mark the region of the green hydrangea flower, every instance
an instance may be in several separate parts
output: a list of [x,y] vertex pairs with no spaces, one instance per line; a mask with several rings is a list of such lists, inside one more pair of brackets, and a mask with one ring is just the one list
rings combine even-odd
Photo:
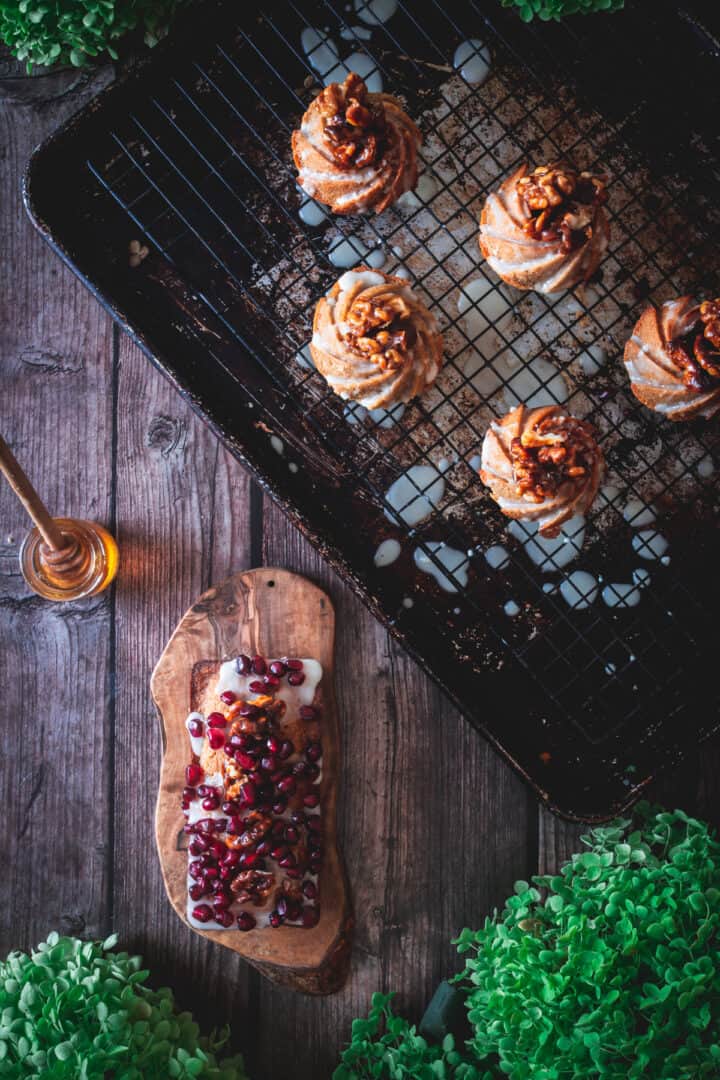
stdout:
[[53,933],[30,955],[14,951],[0,965],[0,1078],[42,1078],[46,1080],[144,1080],[204,1078],[208,1080],[247,1080],[241,1056],[218,1057],[227,1039],[227,1032],[202,1037],[190,1014],[176,1012],[170,989],[153,990],[144,985],[148,976],[140,957],[114,952],[115,936],[103,942],[85,942]]

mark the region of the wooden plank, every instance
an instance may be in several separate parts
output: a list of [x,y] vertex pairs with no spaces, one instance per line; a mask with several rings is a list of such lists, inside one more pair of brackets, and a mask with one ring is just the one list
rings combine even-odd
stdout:
[[125,946],[143,952],[157,982],[171,984],[183,1006],[192,1009],[199,1022],[212,1026],[232,1020],[245,1050],[248,965],[238,957],[191,932],[179,921],[165,894],[152,833],[161,753],[159,721],[149,693],[150,674],[177,622],[188,605],[211,584],[250,564],[249,478],[171,386],[124,336],[120,342],[117,493],[118,537],[123,561],[116,592],[116,692],[114,924]]
[[[58,606],[31,595],[19,573],[18,552],[30,522],[5,483],[0,486],[0,680],[5,734],[0,789],[4,815],[3,830],[4,902],[0,907],[0,955],[10,948],[33,946],[52,929],[101,937],[108,929],[110,747],[108,718],[111,600],[109,596]],[[0,234],[5,269],[0,286],[0,368],[3,434],[54,512],[95,518],[107,524],[111,517],[110,473],[113,411],[111,329],[109,319],[36,234],[23,210],[19,182],[32,148],[108,77],[99,70],[90,85],[85,75],[75,93],[66,93],[78,75],[54,75],[28,80],[5,64],[0,89],[0,188],[3,193]]]
[[[222,659],[235,656],[306,657],[318,661],[323,677],[312,701],[322,720],[303,721],[289,703],[277,737],[290,740],[300,757],[291,757],[286,764],[299,761],[307,739],[322,739],[322,786],[301,786],[289,800],[289,810],[304,810],[302,795],[314,790],[320,794],[324,857],[319,879],[320,895],[319,922],[310,929],[282,925],[274,929],[261,922],[273,909],[285,872],[268,858],[266,870],[276,875],[263,912],[249,909],[258,919],[258,928],[248,933],[235,928],[214,930],[195,926],[196,932],[245,957],[273,982],[306,993],[326,994],[335,991],[347,979],[352,933],[346,880],[337,846],[336,808],[339,759],[337,711],[334,698],[334,610],[328,595],[305,577],[274,567],[240,572],[212,587],[192,604],[174,632],[153,673],[151,689],[161,717],[165,743],[156,816],[156,836],[167,894],[180,919],[187,922],[188,886],[187,836],[181,847],[183,816],[179,805],[186,765],[190,757],[185,717],[195,709],[206,716],[224,706],[215,689]],[[206,744],[198,760],[208,776],[219,771],[226,777],[227,758],[222,748],[214,750]]]
[[450,939],[465,925],[476,925],[534,865],[535,802],[520,781],[456,711],[433,684],[379,626],[347,586],[342,583],[297,532],[289,530],[281,512],[267,499],[264,508],[264,560],[310,575],[332,594],[337,614],[336,682],[344,757],[340,799],[341,843],[346,860],[356,915],[356,938],[350,982],[340,993],[321,1003],[259,986],[258,1078],[298,1075],[298,1046],[310,1059],[300,1072],[309,1079],[329,1075],[349,1034],[352,1018],[366,1014],[373,990],[398,990],[398,1005],[417,1020],[438,982],[460,966]]

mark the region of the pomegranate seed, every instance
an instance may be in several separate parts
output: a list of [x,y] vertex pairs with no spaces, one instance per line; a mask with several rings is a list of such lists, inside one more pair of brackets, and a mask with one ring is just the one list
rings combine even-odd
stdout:
[[197,793],[198,797],[203,798],[208,795],[215,794],[216,790],[214,786],[206,784],[200,784],[197,789]]
[[234,918],[231,912],[226,910],[215,911],[215,920],[224,928],[228,928],[234,923]]
[[216,880],[219,876],[219,869],[215,866],[207,866],[203,868],[203,878],[207,880]]
[[317,886],[311,881],[307,881],[303,883],[303,893],[306,898],[312,900],[317,897]]
[[204,771],[200,765],[196,763],[192,763],[186,766],[185,775],[187,784],[190,786],[196,786],[202,779],[204,775]]
[[320,774],[320,769],[318,765],[314,763],[308,763],[306,769],[305,776],[312,780],[316,780]]
[[242,675],[246,675],[250,673],[252,665],[250,657],[244,654],[240,654],[236,659],[236,669],[238,674]]
[[194,835],[188,846],[189,855],[196,856],[201,855],[205,849],[198,843],[203,838]]
[[236,816],[240,813],[241,809],[238,803],[234,800],[230,800],[222,803],[222,812],[230,816]]
[[189,810],[190,806],[192,800],[182,796],[181,803],[181,810],[185,811]]
[[269,669],[272,674],[277,677],[282,677],[286,673],[287,669],[286,664],[279,660],[275,660],[269,665]]
[[277,911],[272,911],[268,917],[270,926],[277,928],[282,925],[282,918]]
[[279,792],[283,794],[291,794],[295,792],[297,784],[293,776],[287,776],[278,783],[277,787]]
[[239,715],[244,718],[254,718],[260,711],[257,706],[250,703],[243,704],[239,710]]
[[257,654],[252,661],[252,669],[254,673],[261,676],[265,674],[267,670],[267,665],[265,659]]
[[294,868],[296,865],[296,861],[295,856],[291,853],[287,854],[278,860],[278,865],[283,868]]
[[271,831],[271,835],[279,835],[283,833],[285,825],[283,821],[275,821],[272,826]]
[[233,836],[241,834],[245,829],[244,820],[238,816],[232,816],[229,821],[226,830],[228,834]]
[[291,825],[286,827],[284,833],[285,839],[288,844],[293,844],[297,843],[299,839],[298,829]]
[[303,796],[303,803],[306,807],[311,808],[316,808],[319,804],[319,795],[312,793]]
[[236,702],[236,696],[234,692],[228,690],[221,694],[220,697],[224,704],[231,705]]
[[307,828],[311,831],[316,833],[321,831],[321,819],[319,814],[309,816],[307,820]]
[[315,719],[316,715],[316,709],[312,706],[301,706],[300,711],[300,718],[306,721]]
[[310,854],[309,864],[312,872],[317,872],[322,860],[322,852],[318,850],[314,851]]
[[305,928],[312,928],[316,926],[319,920],[320,913],[318,907],[306,907],[302,914],[302,923]]
[[257,844],[256,853],[260,856],[264,856],[270,853],[272,846],[271,842],[267,840],[263,840]]
[[228,848],[222,858],[222,861],[225,866],[230,867],[236,866],[240,862],[241,853],[235,849],[230,849]]
[[238,751],[235,756],[236,762],[245,770],[249,772],[253,771],[255,768],[255,760],[245,752],[241,751]]
[[217,728],[212,728],[208,734],[208,740],[209,744],[212,749],[219,749],[225,744],[225,737],[223,732]]
[[267,755],[260,760],[260,765],[263,770],[269,773],[275,772],[277,768],[277,759],[272,755]]
[[195,879],[200,879],[203,875],[203,868],[198,859],[197,861],[191,861],[188,866],[188,871],[189,875]]
[[296,867],[287,868],[285,872],[287,877],[293,879],[301,879],[303,872],[300,868]]
[[276,910],[279,915],[283,918],[287,917],[288,907],[288,902],[286,896],[280,896],[277,902],[276,906]]
[[242,785],[240,794],[243,802],[246,806],[254,806],[257,799],[257,793],[255,784],[249,781]]
[[190,736],[195,737],[201,737],[204,733],[204,724],[202,720],[198,719],[193,719],[187,725]]
[[194,882],[188,890],[190,898],[194,901],[200,900],[206,893],[206,891],[200,882]]
[[207,719],[208,727],[213,728],[223,728],[226,726],[227,720],[223,713],[217,712],[212,712]]
[[299,686],[303,684],[305,680],[305,674],[300,671],[296,671],[292,670],[288,675],[288,681],[289,685],[294,686]]
[[284,845],[280,845],[272,849],[271,856],[274,860],[278,861],[289,853],[288,848]]
[[307,763],[302,761],[297,761],[293,766],[292,771],[295,776],[301,776],[305,774],[307,769]]
[[265,694],[266,687],[264,683],[258,680],[254,680],[249,683],[249,690],[254,693],[259,694]]
[[196,797],[196,790],[192,787],[185,787],[182,793],[182,797],[184,800],[193,801]]
[[272,755],[277,754],[282,744],[281,740],[275,735],[271,735],[266,740],[266,748]]
[[297,825],[301,825],[306,823],[306,815],[301,811],[293,811],[291,815],[291,820],[293,824]]
[[288,669],[292,671],[302,671],[304,666],[303,661],[298,659],[287,659],[285,662]]
[[283,796],[279,796],[271,807],[272,813],[277,816],[281,816],[287,808],[287,799]]
[[213,907],[217,910],[227,909],[232,902],[232,898],[224,893],[220,893],[213,898]]
[[294,747],[292,742],[288,740],[284,740],[281,745],[278,752],[278,755],[281,760],[286,760],[294,751]]
[[260,858],[257,852],[248,852],[243,855],[242,865],[245,869],[250,869],[256,866]]
[[212,910],[208,904],[198,904],[192,911],[193,917],[198,921],[204,923],[209,921],[212,917]]
[[225,844],[219,840],[215,839],[210,844],[208,850],[216,859],[222,859],[228,850]]
[[280,679],[272,675],[267,675],[263,677],[263,683],[266,688],[272,690],[277,689],[280,685]]
[[237,917],[237,921],[238,929],[242,931],[251,931],[256,925],[256,921],[253,915],[249,912],[243,911]]
[[306,757],[311,762],[317,762],[322,756],[322,745],[318,742],[310,743],[306,748]]
[[[263,780],[262,776],[256,769],[249,773],[248,772],[247,780],[258,788],[262,785]],[[258,763],[255,763],[256,768]]]

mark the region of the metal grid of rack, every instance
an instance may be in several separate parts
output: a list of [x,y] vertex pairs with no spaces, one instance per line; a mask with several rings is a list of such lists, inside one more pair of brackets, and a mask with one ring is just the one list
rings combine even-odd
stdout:
[[[95,189],[111,199],[129,228],[152,252],[138,273],[183,286],[184,331],[202,350],[204,362],[223,368],[296,471],[330,462],[345,488],[366,508],[368,561],[382,538],[393,537],[423,554],[451,590],[440,588],[408,559],[397,569],[398,591],[383,600],[384,616],[397,627],[415,618],[433,621],[440,635],[475,666],[501,670],[511,658],[538,690],[537,720],[574,726],[575,750],[611,743],[636,725],[630,744],[651,742],[661,721],[681,709],[686,689],[677,672],[702,654],[711,612],[691,577],[657,561],[638,560],[630,545],[649,503],[656,506],[671,538],[670,556],[682,551],[690,507],[701,523],[714,513],[713,478],[698,476],[698,465],[718,452],[710,427],[675,425],[654,417],[631,397],[619,357],[644,298],[659,302],[686,291],[717,292],[717,280],[700,277],[691,250],[706,248],[720,232],[711,181],[706,194],[677,173],[653,177],[616,128],[558,84],[550,87],[476,5],[424,5],[422,17],[404,2],[389,21],[367,25],[357,3],[351,12],[324,0],[264,14],[252,28],[237,27],[230,40],[199,45],[196,54],[135,98],[88,151],[85,164]],[[370,58],[366,77],[380,76],[386,91],[402,94],[424,134],[425,185],[420,196],[378,217],[324,219],[313,226],[303,224],[289,147],[290,133],[321,84],[344,70],[338,55],[329,73],[317,59],[328,54],[328,38]],[[433,390],[394,418],[346,408],[303,357],[315,303],[340,272],[332,258],[343,243],[357,251],[357,263],[380,251],[392,273],[399,263],[439,317],[446,341],[444,369]],[[483,490],[472,463],[490,419],[524,397],[534,404],[558,402],[593,422],[601,438],[613,487],[587,517],[585,548],[568,567],[535,565],[521,543],[507,539],[506,521]],[[607,173],[612,242],[597,279],[573,295],[512,294],[480,266],[476,219],[484,197],[519,162],[563,159]],[[402,511],[385,497],[392,481],[421,463],[443,474],[444,500],[408,537]],[[641,562],[654,579],[636,606],[573,594],[575,606],[568,604],[557,584],[579,565],[612,591]],[[472,36],[491,50],[491,75],[481,86],[470,85],[452,66],[453,47]],[[268,393],[247,384],[233,359],[233,347],[259,367]],[[321,27],[322,42],[308,56],[299,43],[305,26]],[[507,548],[507,564],[492,570],[482,553],[497,543]],[[454,571],[439,558],[437,543],[467,554]],[[609,359],[588,372],[579,361],[601,347]],[[640,506],[625,517],[618,511],[634,497]],[[517,616],[506,614],[506,602],[517,602]],[[358,38],[356,23],[372,34]]]

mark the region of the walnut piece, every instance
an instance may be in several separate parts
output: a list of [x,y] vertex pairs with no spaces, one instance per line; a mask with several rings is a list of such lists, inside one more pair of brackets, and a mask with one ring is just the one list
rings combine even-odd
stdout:
[[242,903],[252,903],[256,905],[261,905],[270,893],[274,885],[275,877],[273,873],[254,870],[247,870],[239,872],[231,883],[230,887],[237,900]]
[[510,452],[517,495],[541,502],[553,496],[563,484],[569,481],[581,483],[590,472],[598,449],[592,426],[585,421],[565,415],[550,414],[541,419],[519,437],[511,441]]
[[528,215],[522,230],[533,239],[548,241],[561,240],[562,251],[569,252],[592,236],[592,224],[595,207],[606,202],[605,178],[586,172],[580,172],[559,163],[537,167],[531,174],[522,177],[517,181],[516,189]]
[[673,361],[681,371],[684,384],[689,388],[697,392],[707,391],[720,377],[720,297],[712,300],[706,300],[701,303],[698,323],[689,334],[670,343],[668,350]]
[[323,126],[323,136],[338,167],[345,169],[364,168],[382,159],[385,150],[386,130],[385,114],[382,106],[375,104],[370,100],[365,82],[355,73],[350,73],[343,84],[333,83],[325,89],[323,103],[327,111]]
[[358,299],[352,305],[347,315],[348,337],[350,345],[366,356],[371,358],[382,370],[398,369],[405,364],[408,351],[416,341],[416,334],[411,322],[411,310],[406,301],[399,295],[388,295],[377,301]]

